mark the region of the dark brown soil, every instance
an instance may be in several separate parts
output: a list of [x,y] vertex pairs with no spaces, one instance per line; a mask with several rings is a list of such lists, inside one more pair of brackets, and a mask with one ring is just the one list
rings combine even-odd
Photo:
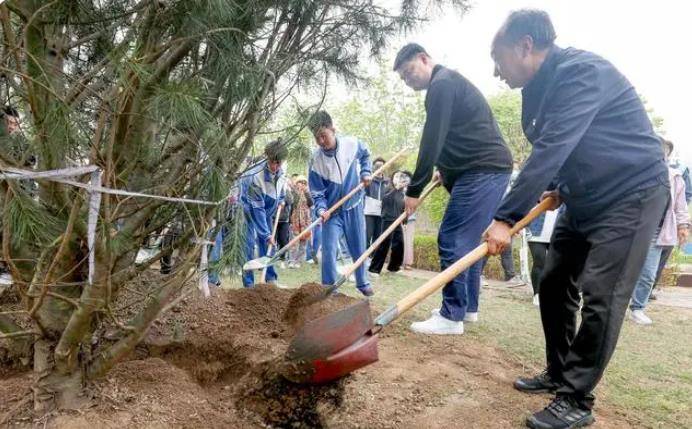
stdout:
[[355,300],[342,294],[336,293],[326,296],[324,294],[325,287],[318,283],[306,283],[294,291],[289,300],[283,315],[283,320],[290,329],[291,337],[307,322],[325,316],[345,307],[354,304]]

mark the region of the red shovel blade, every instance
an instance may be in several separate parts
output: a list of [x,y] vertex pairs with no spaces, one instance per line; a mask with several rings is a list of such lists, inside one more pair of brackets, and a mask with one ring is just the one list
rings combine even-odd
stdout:
[[373,324],[368,301],[363,301],[336,312],[309,322],[299,331],[290,344],[286,354],[286,364],[283,372],[285,377],[295,382],[302,383],[321,383],[338,378],[356,369],[378,360],[377,351],[377,341],[375,336],[369,334]]
[[341,351],[322,360],[318,359],[313,362],[315,372],[307,381],[307,383],[314,384],[321,384],[341,378],[350,373],[361,368],[378,361],[377,335],[367,334],[359,339],[354,343]]

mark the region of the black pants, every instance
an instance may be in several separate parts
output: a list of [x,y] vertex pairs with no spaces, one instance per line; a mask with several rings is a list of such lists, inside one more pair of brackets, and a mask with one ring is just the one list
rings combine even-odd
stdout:
[[[661,183],[652,187],[623,196],[615,205],[586,221],[578,222],[570,216],[569,209],[558,218],[540,284],[540,309],[546,344],[547,368],[552,378],[563,383],[556,394],[573,397],[583,408],[592,408],[594,400],[593,391],[603,374],[615,348],[628,304],[654,235],[669,197],[669,188]],[[579,291],[582,292],[581,324],[577,326],[577,312],[579,308]]]
[[[387,236],[377,249],[370,264],[369,271],[375,273],[380,273],[383,267],[387,254],[391,248],[391,253],[389,263],[387,269],[392,272],[399,271],[403,261],[404,247],[403,230],[400,224],[389,236]],[[394,222],[390,221],[384,221],[382,226],[384,231]]]
[[384,229],[382,223],[382,218],[378,216],[365,215],[366,223],[366,248],[370,246],[374,240],[376,240],[381,234]]
[[549,243],[537,242],[533,242],[529,241],[528,244],[532,259],[532,267],[530,276],[534,294],[538,294],[540,289],[539,286],[541,275],[544,269],[547,254],[549,246]]
[[[500,258],[501,264],[504,274],[504,280],[508,281],[514,277],[515,273],[513,255],[513,250],[511,244],[500,254]],[[481,269],[481,273],[483,272],[486,265],[489,257],[483,258],[483,263]]]
[[[283,248],[290,240],[290,222],[282,222],[280,221],[277,226],[277,238],[276,236],[277,245],[276,250]],[[281,257],[282,260],[286,260],[287,253],[284,253]]]

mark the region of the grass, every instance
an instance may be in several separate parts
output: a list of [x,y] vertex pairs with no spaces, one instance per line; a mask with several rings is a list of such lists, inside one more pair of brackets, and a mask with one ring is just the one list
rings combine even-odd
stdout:
[[[622,415],[636,427],[667,428],[692,427],[692,310],[679,309],[652,305],[647,312],[656,323],[644,327],[625,321],[615,354],[597,391],[597,406],[605,406]],[[529,370],[540,370],[544,365],[544,342],[538,310],[532,305],[530,293],[523,289],[508,289],[500,287],[485,288],[481,297],[481,323],[468,326],[466,335],[501,349],[513,359],[525,365]],[[374,281],[376,294],[372,301],[376,309],[381,310],[392,304],[425,281],[398,274],[385,274]],[[280,283],[294,286],[319,279],[318,269],[313,265],[304,265],[300,270],[279,270]],[[412,320],[428,317],[429,311],[439,305],[439,294],[433,294],[397,323],[407,325]],[[351,282],[342,286],[342,292],[354,296],[360,296]]]

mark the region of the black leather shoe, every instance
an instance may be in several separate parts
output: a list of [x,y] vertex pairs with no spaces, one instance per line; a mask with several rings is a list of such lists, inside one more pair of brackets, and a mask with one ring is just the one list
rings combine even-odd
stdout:
[[583,427],[592,424],[595,420],[592,414],[591,410],[579,408],[576,403],[568,397],[556,397],[545,409],[532,415],[527,419],[526,423],[529,428],[538,429],[569,429]]
[[518,378],[514,383],[514,387],[518,390],[529,393],[544,393],[548,392],[553,393],[560,387],[560,384],[552,379],[546,370],[541,373],[531,378]]

